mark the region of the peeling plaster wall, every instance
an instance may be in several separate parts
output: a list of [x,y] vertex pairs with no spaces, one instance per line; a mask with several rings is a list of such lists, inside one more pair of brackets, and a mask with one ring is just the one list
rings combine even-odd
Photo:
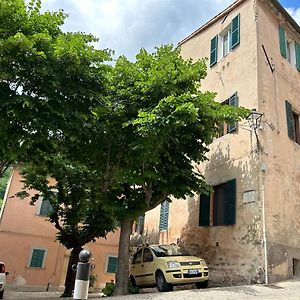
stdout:
[[[300,36],[274,8],[266,1],[260,0],[258,12],[258,55],[260,80],[259,81],[259,111],[264,112],[265,126],[260,132],[260,138],[263,148],[262,160],[267,169],[264,176],[265,188],[266,213],[269,277],[270,283],[293,276],[293,258],[300,259],[300,146],[288,137],[285,104],[285,100],[289,101],[297,112],[300,112],[299,94],[300,90],[300,74],[293,65],[283,58],[280,53],[278,29],[279,23],[285,28],[287,37],[300,42]],[[262,50],[263,44],[275,71],[272,73]]]

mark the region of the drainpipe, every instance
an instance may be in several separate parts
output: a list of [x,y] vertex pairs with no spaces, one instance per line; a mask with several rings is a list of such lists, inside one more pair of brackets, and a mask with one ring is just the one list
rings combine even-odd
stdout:
[[261,178],[261,192],[262,212],[262,218],[263,240],[264,254],[264,258],[265,276],[265,284],[268,284],[269,280],[268,279],[268,263],[267,248],[266,229],[266,224],[265,205],[265,179],[266,165],[262,164],[261,167],[262,175],[260,176]]

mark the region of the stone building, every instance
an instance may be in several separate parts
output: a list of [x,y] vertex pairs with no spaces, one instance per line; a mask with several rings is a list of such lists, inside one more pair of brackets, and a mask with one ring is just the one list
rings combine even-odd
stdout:
[[239,105],[261,113],[250,115],[261,117],[261,123],[257,126],[251,125],[245,120],[237,124],[223,124],[219,137],[211,144],[207,162],[196,167],[203,172],[205,179],[213,188],[214,192],[209,195],[196,196],[187,200],[174,200],[167,208],[163,205],[146,214],[144,234],[146,240],[154,236],[162,243],[178,242],[193,253],[199,255],[207,260],[211,271],[211,282],[217,284],[246,283],[268,283],[300,275],[300,131],[299,126],[300,104],[300,28],[283,7],[275,0],[239,0],[234,3],[180,42],[183,57],[197,59],[208,57],[208,74],[201,84],[201,90],[216,91],[216,100],[227,105]]
[[[6,270],[10,273],[7,279],[8,283],[13,284],[21,289],[33,289],[42,290],[63,288],[65,281],[66,274],[70,253],[63,245],[56,241],[56,235],[57,231],[52,223],[46,220],[49,210],[49,201],[40,198],[34,206],[29,205],[30,197],[26,199],[22,200],[15,196],[22,188],[21,175],[14,169],[8,185],[2,208],[0,214],[0,238],[1,242],[0,253],[0,260],[5,262],[6,266]],[[91,273],[97,275],[95,285],[96,288],[105,286],[106,282],[114,281],[117,264],[119,233],[118,232],[108,234],[107,238],[97,239],[96,242],[85,245],[84,248],[90,250],[93,258],[91,262],[96,266]],[[31,193],[33,195],[37,192],[32,190]]]

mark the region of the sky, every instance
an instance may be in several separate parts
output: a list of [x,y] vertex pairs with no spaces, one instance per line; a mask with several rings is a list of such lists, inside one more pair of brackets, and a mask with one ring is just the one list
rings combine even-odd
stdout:
[[[235,1],[233,0],[127,0],[42,0],[42,10],[55,11],[62,8],[69,15],[63,27],[63,31],[79,31],[92,34],[99,38],[99,43],[96,47],[102,49],[107,48],[115,50],[115,56],[124,55],[132,61],[142,47],[153,53],[155,47],[165,44],[171,43],[175,45],[185,37],[191,33],[219,12]],[[281,3],[300,25],[300,0],[280,0]]]

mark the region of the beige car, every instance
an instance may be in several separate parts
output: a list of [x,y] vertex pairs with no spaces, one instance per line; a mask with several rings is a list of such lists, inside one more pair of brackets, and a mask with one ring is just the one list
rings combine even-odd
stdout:
[[174,285],[178,285],[195,283],[198,288],[206,288],[208,285],[209,272],[206,263],[203,259],[183,253],[178,245],[154,245],[150,246],[141,246],[133,256],[130,271],[130,279],[133,285],[140,287],[157,287],[160,292],[171,291]]

